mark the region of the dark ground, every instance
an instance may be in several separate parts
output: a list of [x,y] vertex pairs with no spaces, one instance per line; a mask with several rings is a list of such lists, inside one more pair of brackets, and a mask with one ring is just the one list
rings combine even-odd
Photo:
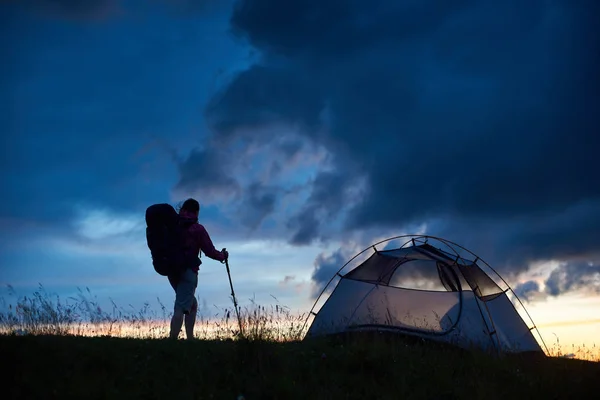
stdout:
[[483,399],[576,399],[597,398],[600,394],[600,362],[538,357],[513,357],[499,359],[489,355],[467,352],[417,341],[406,342],[373,337],[288,343],[217,341],[179,341],[114,338],[51,336],[0,336],[0,348],[3,367],[3,399],[47,399],[51,398],[104,399],[236,399],[243,394],[245,399]]

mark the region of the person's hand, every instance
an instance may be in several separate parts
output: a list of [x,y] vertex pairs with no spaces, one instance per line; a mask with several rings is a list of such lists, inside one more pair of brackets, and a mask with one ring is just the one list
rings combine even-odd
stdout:
[[224,255],[224,260],[228,260],[228,257],[229,255],[226,249],[224,247],[222,250],[223,257]]

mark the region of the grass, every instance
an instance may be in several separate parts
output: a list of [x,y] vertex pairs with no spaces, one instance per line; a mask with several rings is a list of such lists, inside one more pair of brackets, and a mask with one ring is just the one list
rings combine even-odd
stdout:
[[[168,335],[168,326],[172,313],[158,298],[157,302],[160,308],[160,313],[152,310],[148,301],[137,311],[131,306],[127,309],[120,307],[111,300],[112,308],[104,311],[89,289],[84,290],[78,289],[78,297],[70,297],[63,301],[58,296],[47,293],[41,284],[38,290],[31,295],[18,298],[15,305],[0,300],[7,312],[0,312],[0,333],[20,335],[26,333],[30,335],[48,335],[105,336],[125,337],[142,339],[162,338]],[[305,319],[305,314],[294,314],[285,306],[277,304],[266,307],[258,305],[252,300],[251,307],[240,310],[241,319],[245,338],[252,340],[281,341],[298,341],[304,336],[303,324]],[[222,308],[209,317],[199,315],[195,325],[195,337],[199,339],[216,340],[233,339],[239,335],[239,324],[234,308]],[[9,284],[8,289],[11,296],[15,295],[14,289]],[[180,337],[184,337],[183,330]]]
[[66,398],[157,399],[178,397],[189,399],[316,399],[479,399],[534,398],[565,399],[591,395],[600,391],[600,363],[559,357],[535,358],[514,357],[496,358],[480,352],[468,352],[419,340],[374,334],[303,341],[303,315],[295,315],[283,306],[262,307],[256,304],[242,311],[246,338],[237,338],[237,320],[233,309],[220,310],[220,314],[197,322],[197,341],[171,341],[166,338],[165,320],[170,316],[163,305],[160,313],[153,312],[147,303],[141,310],[126,310],[114,305],[108,312],[99,308],[97,301],[84,297],[87,292],[81,291],[80,296],[63,302],[57,297],[48,295],[41,287],[33,296],[21,298],[0,315],[0,325],[5,334],[0,336],[0,347],[4,369],[3,399],[22,398]]

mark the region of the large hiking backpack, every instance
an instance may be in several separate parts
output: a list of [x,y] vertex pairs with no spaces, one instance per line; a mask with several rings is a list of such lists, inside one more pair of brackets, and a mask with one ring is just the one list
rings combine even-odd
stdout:
[[152,256],[153,267],[157,273],[163,276],[175,276],[188,268],[200,265],[200,260],[197,254],[193,254],[186,248],[183,234],[188,227],[196,221],[187,221],[181,217],[171,205],[164,203],[151,205],[147,208],[145,217],[147,226],[146,231],[147,244]]

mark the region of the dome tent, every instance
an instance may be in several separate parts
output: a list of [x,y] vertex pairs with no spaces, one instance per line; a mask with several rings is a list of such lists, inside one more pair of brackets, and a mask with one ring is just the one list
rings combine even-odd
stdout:
[[[396,332],[453,344],[463,348],[474,347],[501,353],[544,352],[531,332],[539,332],[516,294],[498,273],[480,258],[462,247],[444,239],[421,235],[405,235],[389,238],[368,247],[344,264],[330,280],[316,300],[305,322],[313,318],[305,338],[341,333],[361,331],[377,331]],[[331,285],[336,277],[339,280],[318,312],[314,311],[320,299]],[[529,327],[520,315],[507,293],[511,294],[523,309],[531,323]],[[364,260],[346,273],[341,272],[360,256]],[[409,238],[401,247],[391,246],[391,240]],[[375,246],[388,242],[384,249],[378,250]],[[431,241],[438,241],[442,246],[432,246]],[[371,249],[371,256],[366,252]]]

